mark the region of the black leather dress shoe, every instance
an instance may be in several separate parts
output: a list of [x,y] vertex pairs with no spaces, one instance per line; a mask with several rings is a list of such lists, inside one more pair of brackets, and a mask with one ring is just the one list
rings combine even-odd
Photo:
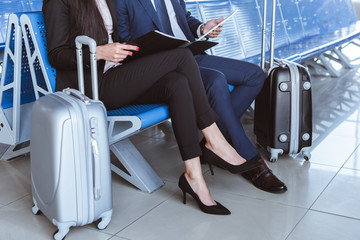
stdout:
[[242,173],[242,176],[247,179],[254,184],[254,186],[264,191],[270,192],[273,193],[281,193],[287,191],[287,188],[285,184],[276,177],[268,167],[262,158],[261,160],[260,158],[261,166],[251,170],[250,170],[246,172]]

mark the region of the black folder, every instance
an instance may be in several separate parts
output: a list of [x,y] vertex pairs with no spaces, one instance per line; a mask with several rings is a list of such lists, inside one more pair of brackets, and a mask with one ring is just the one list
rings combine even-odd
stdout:
[[170,35],[161,32],[156,30],[149,32],[148,33],[126,43],[133,45],[138,46],[140,50],[133,52],[133,56],[129,56],[122,62],[125,63],[135,59],[145,56],[159,52],[181,47],[187,48],[191,50],[194,55],[200,54],[212,47],[218,44],[217,42],[208,41],[204,40],[191,42],[187,40],[180,39]]

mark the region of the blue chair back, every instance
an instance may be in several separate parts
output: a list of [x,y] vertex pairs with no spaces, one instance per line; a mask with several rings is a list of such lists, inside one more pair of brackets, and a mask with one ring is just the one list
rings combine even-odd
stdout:
[[31,11],[41,11],[42,9],[42,4],[43,0],[29,0],[30,4]]
[[334,0],[298,0],[299,5],[300,15],[302,17],[304,29],[307,37],[313,36],[326,33],[333,32],[337,29],[337,19],[335,15],[336,9],[335,11],[336,6]]
[[[41,12],[30,12],[25,15],[29,18],[30,23],[27,22],[22,19],[21,20],[22,27],[27,39],[29,49],[28,58],[33,57],[34,54],[39,54],[40,57],[36,56],[34,62],[30,62],[30,67],[34,70],[34,74],[36,79],[36,85],[41,89],[37,89],[42,91],[37,92],[40,97],[44,95],[49,92],[54,92],[55,88],[56,70],[52,68],[48,60],[47,55],[47,47],[45,26],[43,16]],[[33,33],[30,32],[29,24],[31,23]],[[48,82],[51,89],[48,89],[47,84]],[[40,66],[43,64],[43,68]],[[32,39],[35,37],[37,39]],[[34,45],[36,41],[36,46]]]
[[[24,104],[35,100],[34,90],[29,69],[29,65],[27,60],[25,47],[24,45],[24,41],[22,41],[21,46],[21,70],[20,77],[21,75],[21,85],[20,104]],[[15,70],[14,64],[15,65],[14,61],[18,61],[8,56],[4,59],[7,61],[3,63],[4,67],[2,75],[3,79],[0,81],[4,82],[4,87],[14,82]],[[14,88],[9,88],[3,92],[1,104],[1,108],[5,109],[13,107],[14,93]],[[10,29],[10,33],[9,50],[14,57],[18,55],[15,52],[15,46],[16,42],[15,37],[16,33],[15,32],[15,27],[16,29],[15,23],[11,23],[9,27]],[[16,16],[20,17],[20,13],[15,15],[18,15]],[[4,54],[8,54],[6,50]]]
[[260,59],[261,47],[262,29],[262,23],[260,15],[259,8],[255,0],[231,0],[231,3],[234,9],[238,9],[240,11],[236,15],[237,28],[244,48],[244,53],[246,58],[255,56],[259,56],[258,61],[259,63]]
[[341,27],[346,27],[352,24],[356,24],[357,20],[357,16],[355,11],[354,6],[351,0],[332,0],[334,1],[335,11],[334,17],[336,17],[338,25]]
[[285,27],[289,40],[290,44],[298,41],[306,37],[303,26],[298,6],[299,5],[298,0],[279,0],[279,2],[284,22]]
[[[289,40],[284,23],[284,22],[281,9],[280,10],[280,5],[279,0],[276,1],[275,23],[275,40],[274,44],[275,48],[276,48],[288,45],[290,43]],[[267,1],[267,21],[266,19],[267,25],[266,31],[267,33],[267,41],[269,45],[270,43],[271,20],[272,16],[272,1]],[[256,0],[259,6],[261,14],[261,18],[262,18],[263,10],[263,0]]]
[[[245,58],[243,48],[236,23],[236,19],[234,17],[230,19],[223,25],[221,34],[216,38],[212,39],[220,43],[212,49],[213,53],[218,56],[222,56],[235,59],[241,59]],[[229,1],[200,1],[200,8],[201,12],[204,17],[203,21],[205,22],[212,19],[216,19],[220,17],[227,17],[234,11]]]
[[30,8],[28,0],[18,0],[14,1],[6,0],[0,0],[0,49],[3,49],[5,46],[6,37],[8,24],[9,15],[12,13],[19,12],[25,12],[30,11]]

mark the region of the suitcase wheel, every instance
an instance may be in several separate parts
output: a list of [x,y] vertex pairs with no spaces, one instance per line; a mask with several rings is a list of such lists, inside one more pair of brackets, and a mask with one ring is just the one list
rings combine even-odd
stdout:
[[278,156],[271,156],[269,161],[272,162],[276,162],[278,160]]
[[308,152],[304,151],[303,153],[302,151],[302,154],[305,160],[308,161],[310,161],[308,160],[312,157],[311,156],[310,152]]
[[66,235],[69,231],[71,226],[75,226],[70,223],[64,223],[56,222],[56,224],[54,224],[58,227],[57,231],[55,231],[53,235],[54,239],[55,240],[64,240]]
[[270,160],[268,161],[272,162],[276,162],[278,160],[278,156],[279,154],[283,154],[283,150],[281,149],[276,149],[268,147],[268,151],[270,152]]
[[41,213],[41,212],[37,206],[35,205],[32,207],[32,211],[34,215],[40,215]]
[[60,232],[59,234],[59,229],[55,231],[53,235],[54,240],[64,240],[65,238],[66,233],[64,236],[61,236]]
[[101,230],[105,229],[108,225],[111,219],[111,218],[104,217],[100,219],[102,220],[97,223],[97,227],[100,231]]

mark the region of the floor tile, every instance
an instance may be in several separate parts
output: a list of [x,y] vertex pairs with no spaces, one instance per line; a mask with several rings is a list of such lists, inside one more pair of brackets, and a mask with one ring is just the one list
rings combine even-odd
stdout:
[[[115,234],[126,227],[133,222],[145,215],[164,201],[165,201],[178,191],[178,187],[173,183],[169,182],[165,182],[165,185],[161,188],[150,194],[148,193],[142,192],[129,184],[119,177],[115,175],[113,178],[113,215],[110,223],[107,228],[102,231],[110,234]],[[87,226],[96,229],[95,223]]]
[[[169,181],[177,184],[178,179],[185,169],[184,167],[184,163],[182,159],[175,139],[170,140],[165,137],[159,138],[158,137],[152,138],[138,135],[132,137],[131,140],[138,150],[150,165],[163,181]],[[209,170],[208,166],[203,166],[203,171],[205,172]]]
[[154,138],[165,138],[168,140],[174,140],[175,142],[175,135],[174,137],[172,126],[170,120],[167,120],[162,123],[158,124],[158,125],[147,129],[136,135],[140,136],[144,136]]
[[356,240],[360,239],[360,235],[359,231],[360,225],[360,221],[352,219],[314,211],[309,211],[286,240],[320,240],[324,239],[329,240]]
[[359,189],[360,183],[360,170],[342,169],[336,176],[329,185],[312,207],[312,209],[316,210],[335,214],[348,217],[360,219],[360,193]]
[[306,208],[310,207],[320,194],[326,187],[339,169],[340,168],[321,165],[295,159],[289,157],[285,158],[284,157],[273,163],[267,163],[275,175],[287,185],[288,189],[285,193],[276,194],[263,191],[255,187],[248,181],[240,175],[233,175],[226,171],[215,167],[215,175],[212,177],[208,172],[206,175],[206,180],[210,188],[217,190],[258,199],[294,206]]
[[356,170],[360,170],[360,148],[359,146],[356,150],[350,157],[347,161],[345,165],[344,164],[344,168],[348,168]]
[[360,144],[360,121],[348,120],[347,120],[343,122],[338,126],[330,133],[333,135],[342,136],[356,138],[358,139],[358,143]]
[[[220,202],[231,210],[233,214],[226,216],[218,216],[205,214],[199,210],[195,202],[188,197],[187,205],[181,203],[182,195],[180,192],[175,196],[165,202],[125,229],[116,235],[118,236],[128,238],[135,240],[145,239],[149,240],[170,239],[183,239],[187,240],[200,239],[216,240],[223,239],[245,239],[260,240],[283,239],[288,235],[295,225],[304,215],[307,210],[267,202],[260,200],[228,194],[216,191],[213,195]],[[261,225],[261,231],[258,230]]]
[[6,205],[27,195],[31,193],[30,172],[30,163],[28,155],[27,157],[23,157],[10,161],[0,161],[0,204]]
[[[56,230],[56,227],[52,225],[50,221],[43,215],[34,215],[31,210],[32,205],[33,205],[31,196],[29,196],[10,204],[0,209],[0,239],[13,240],[23,239],[32,240],[47,240],[52,239],[53,234]],[[70,232],[66,236],[67,240],[89,239],[94,240],[106,240],[112,236],[99,231],[95,231],[84,227],[75,227],[70,229]]]
[[330,166],[341,167],[359,145],[360,144],[359,139],[348,137],[338,136],[330,134],[324,139],[316,146],[314,146],[311,152],[311,160],[310,158],[311,163],[316,163],[325,165]]
[[176,182],[178,178],[184,170],[184,164],[179,151],[178,146],[175,140],[169,140],[164,137],[162,138],[152,138],[140,136],[134,136],[132,139],[133,144],[137,147],[138,150],[152,167],[154,171],[158,174],[161,179],[165,181],[166,180]]
[[313,138],[315,145],[322,141],[329,133],[335,129],[344,121],[354,119],[354,113],[359,109],[360,103],[360,82],[359,77],[355,77],[357,69],[350,70],[344,71],[343,70],[341,78],[313,78],[313,132]]
[[347,120],[352,121],[360,121],[360,108],[357,110],[348,117]]
[[119,237],[115,236],[112,237],[108,240],[129,240],[131,239]]

